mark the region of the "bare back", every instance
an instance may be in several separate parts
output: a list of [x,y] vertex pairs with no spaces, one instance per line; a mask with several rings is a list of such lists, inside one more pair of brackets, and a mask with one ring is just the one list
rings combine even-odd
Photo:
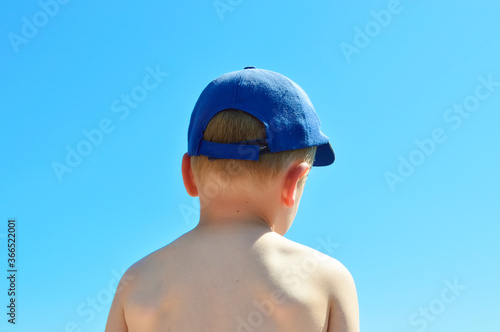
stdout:
[[288,331],[314,332],[328,331],[329,322],[336,310],[334,277],[337,261],[312,249],[288,240],[276,233],[259,229],[255,232],[222,228],[218,229],[192,230],[169,245],[147,256],[126,272],[131,280],[118,299],[122,305],[128,332],[191,331]]

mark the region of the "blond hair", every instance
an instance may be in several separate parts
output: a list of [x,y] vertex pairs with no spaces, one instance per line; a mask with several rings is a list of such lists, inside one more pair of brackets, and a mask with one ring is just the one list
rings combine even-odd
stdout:
[[[271,180],[293,161],[298,160],[303,161],[312,166],[317,147],[310,147],[301,149],[270,153],[260,155],[258,161],[248,160],[220,159],[210,160],[205,156],[191,156],[192,171],[198,184],[205,185],[208,178],[212,180],[210,184],[216,183],[220,190],[229,187],[234,188],[238,186],[264,188],[267,181]],[[217,113],[208,124],[204,132],[203,139],[214,143],[232,143],[266,138],[266,134],[264,124],[253,116],[245,112],[238,110],[229,109]],[[304,183],[306,176],[301,181],[300,186]]]

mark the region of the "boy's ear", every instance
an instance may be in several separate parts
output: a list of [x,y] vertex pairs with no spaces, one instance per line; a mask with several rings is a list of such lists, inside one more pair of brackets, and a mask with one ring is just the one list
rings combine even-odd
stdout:
[[282,189],[282,201],[285,205],[290,208],[294,206],[295,202],[298,181],[306,174],[310,168],[309,164],[305,162],[300,163],[300,164],[290,167],[287,172],[285,178],[284,185]]
[[183,180],[186,190],[189,195],[193,197],[197,197],[198,196],[198,192],[195,181],[194,182],[194,177],[191,166],[191,160],[190,156],[186,153],[183,155],[182,164],[182,172]]

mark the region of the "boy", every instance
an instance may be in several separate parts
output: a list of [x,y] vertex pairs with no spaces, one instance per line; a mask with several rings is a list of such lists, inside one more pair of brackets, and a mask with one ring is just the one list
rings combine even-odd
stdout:
[[283,237],[295,217],[307,175],[311,166],[325,166],[333,163],[335,157],[328,139],[320,130],[320,122],[308,97],[300,87],[283,75],[271,71],[247,67],[242,70],[223,75],[210,83],[200,95],[192,114],[188,132],[188,151],[182,159],[183,181],[188,194],[200,199],[200,222],[194,229],[137,262],[122,277],[109,314],[106,332],[141,332],[178,331],[189,332],[314,331],[359,331],[357,294],[351,275],[337,260]]

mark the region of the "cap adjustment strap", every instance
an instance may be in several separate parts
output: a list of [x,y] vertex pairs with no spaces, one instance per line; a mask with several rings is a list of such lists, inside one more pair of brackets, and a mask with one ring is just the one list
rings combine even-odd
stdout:
[[215,159],[227,159],[250,160],[259,160],[259,155],[271,152],[270,151],[267,141],[264,139],[257,139],[255,140],[231,143],[218,143],[201,140],[199,148],[198,154],[208,156],[210,160]]

